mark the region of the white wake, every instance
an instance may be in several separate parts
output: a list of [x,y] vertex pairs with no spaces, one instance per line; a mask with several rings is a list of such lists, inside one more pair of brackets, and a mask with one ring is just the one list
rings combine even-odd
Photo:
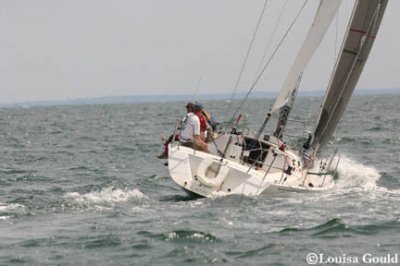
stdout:
[[[378,170],[372,166],[368,166],[358,162],[344,155],[341,155],[337,169],[338,177],[339,177],[336,183],[336,188],[358,188],[366,191],[375,190],[378,188],[377,182],[381,176]],[[336,167],[337,161],[337,157],[331,165],[331,170]]]
[[144,195],[140,190],[136,189],[128,190],[117,189],[113,187],[108,187],[98,191],[93,191],[88,193],[82,194],[75,192],[66,193],[63,198],[65,199],[82,206],[95,207],[99,208],[106,207],[104,208],[116,206],[115,204],[127,202],[134,200],[140,200],[146,197]]
[[14,211],[25,208],[25,206],[20,204],[11,204],[1,203],[0,201],[0,220],[5,220],[10,218],[9,214]]

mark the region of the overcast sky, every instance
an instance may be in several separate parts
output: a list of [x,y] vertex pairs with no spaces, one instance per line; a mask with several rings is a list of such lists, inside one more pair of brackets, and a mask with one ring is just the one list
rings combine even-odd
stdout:
[[[25,101],[65,99],[128,95],[231,93],[265,0],[62,0],[0,0],[0,102],[5,103]],[[398,28],[400,24],[400,1],[392,0],[388,5],[373,51],[358,85],[358,89],[400,88],[400,36]],[[324,90],[334,62],[335,51],[341,47],[335,33],[342,36],[353,1],[343,0],[338,16],[305,74],[301,86],[303,90]],[[309,26],[318,4],[318,0],[310,0],[292,32],[258,86],[256,91],[277,91],[281,85]],[[268,45],[276,22],[283,5],[284,0],[269,0],[254,51],[249,61],[249,65],[238,91],[247,91]],[[267,53],[272,51],[303,1],[299,0],[290,0]]]

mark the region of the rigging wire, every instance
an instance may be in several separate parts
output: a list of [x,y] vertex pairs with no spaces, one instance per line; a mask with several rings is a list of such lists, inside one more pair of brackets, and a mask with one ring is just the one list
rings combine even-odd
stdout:
[[278,19],[275,24],[274,27],[272,34],[269,37],[266,48],[263,55],[258,68],[256,72],[256,76],[259,73],[266,58],[267,54],[270,49],[273,40],[274,40],[276,32],[280,23],[282,19],[283,14],[286,8],[288,1],[289,0],[286,0],[280,12]]
[[203,78],[204,77],[200,77],[196,85],[194,93],[192,100],[195,100],[197,96],[200,85]]
[[257,34],[263,17],[269,0],[265,0],[264,5],[259,17],[256,27],[254,32],[249,46],[243,63],[238,77],[235,84],[234,90],[231,96],[230,105],[229,103],[228,110],[229,110],[232,104],[232,102],[234,98],[244,71],[246,65],[255,40]]
[[234,113],[230,121],[231,124],[234,120],[237,114],[247,100],[250,94],[253,90],[269,65],[284,41],[302,12],[309,0],[305,0],[303,4],[293,20],[288,28],[271,55],[259,74],[258,75],[250,87],[245,97],[240,104]]

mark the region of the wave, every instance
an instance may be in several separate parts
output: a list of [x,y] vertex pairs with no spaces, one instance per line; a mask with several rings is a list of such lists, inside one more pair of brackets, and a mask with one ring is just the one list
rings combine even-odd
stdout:
[[227,251],[226,254],[229,255],[236,257],[237,259],[248,258],[248,257],[261,256],[265,254],[271,255],[272,254],[279,254],[281,250],[281,246],[278,244],[267,244],[265,245],[254,249],[244,250],[237,250]]
[[[367,193],[374,196],[382,196],[379,198],[383,199],[387,196],[391,196],[397,198],[400,196],[400,191],[398,183],[397,185],[398,180],[392,177],[388,178],[388,174],[383,171],[381,172],[372,166],[368,166],[358,162],[353,159],[342,154],[338,165],[337,169],[333,169],[337,166],[337,158],[334,159],[329,170],[333,172],[336,170],[336,176],[338,177],[335,182],[335,188],[333,191],[334,194],[339,193],[339,194],[353,192]],[[386,182],[389,178],[390,182]]]
[[374,224],[356,225],[351,225],[345,224],[342,220],[338,218],[334,218],[320,225],[310,228],[301,229],[295,228],[286,228],[278,232],[285,235],[289,234],[290,235],[298,233],[305,232],[317,237],[326,238],[334,238],[339,237],[341,233],[344,233],[360,235],[375,235],[380,233],[380,232],[388,230],[396,232],[400,227],[400,222],[397,220],[386,222]]
[[[360,163],[344,155],[341,155],[337,169],[336,169],[339,177],[336,183],[336,188],[359,188],[366,191],[376,190],[378,187],[377,182],[381,176],[378,170],[371,166],[367,166]],[[333,171],[337,164],[337,157],[331,165],[331,169],[328,169]]]
[[194,243],[196,242],[200,243],[211,242],[219,242],[218,238],[212,234],[199,231],[189,230],[174,230],[176,231],[171,231],[163,233],[155,233],[147,231],[141,231],[137,234],[154,239],[169,242],[190,242]]
[[64,194],[64,199],[72,202],[80,206],[93,207],[112,207],[116,204],[121,203],[128,202],[132,200],[140,200],[146,198],[144,194],[140,190],[136,189],[128,190],[117,189],[113,187],[108,187],[98,191],[93,191],[85,194],[81,194],[78,192],[72,192]]
[[22,208],[26,207],[25,206],[20,204],[13,204],[15,203],[10,204],[0,203],[0,215],[2,212],[6,212]]
[[5,220],[11,218],[11,215],[15,215],[15,212],[22,209],[25,209],[25,206],[21,204],[17,204],[13,203],[11,204],[1,203],[0,201],[0,220]]

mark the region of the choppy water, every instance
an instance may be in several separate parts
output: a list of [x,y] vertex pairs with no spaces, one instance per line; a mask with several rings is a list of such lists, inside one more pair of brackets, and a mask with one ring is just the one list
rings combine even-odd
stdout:
[[[177,117],[184,114],[183,103],[164,103],[50,107],[15,109],[0,109],[0,227],[0,265],[185,265],[189,264],[266,265],[307,265],[306,256],[310,253],[322,254],[324,261],[357,258],[361,265],[364,254],[400,256],[400,157],[400,96],[355,96],[339,128],[339,133],[330,149],[339,143],[342,158],[336,188],[324,194],[288,194],[275,197],[260,196],[254,197],[234,196],[212,199],[195,199],[188,196],[169,179],[167,168],[155,157],[161,151],[160,136],[169,134]],[[310,121],[314,118],[319,99],[300,99],[292,118]],[[263,119],[259,108],[268,106],[269,100],[251,100],[246,107],[248,119],[246,123],[254,127]],[[204,103],[221,118],[225,109],[226,103],[218,101]]]

